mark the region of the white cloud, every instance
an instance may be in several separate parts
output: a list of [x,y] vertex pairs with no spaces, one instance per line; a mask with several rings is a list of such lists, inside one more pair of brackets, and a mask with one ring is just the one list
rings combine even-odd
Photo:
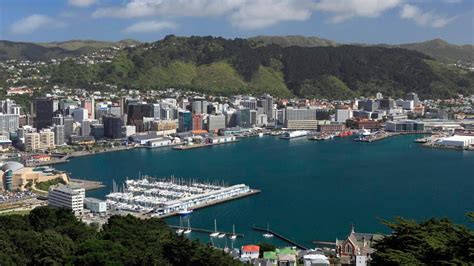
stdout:
[[297,0],[255,0],[247,4],[242,6],[237,10],[231,14],[230,19],[231,24],[236,27],[247,30],[253,30],[263,28],[277,24],[284,21],[303,21],[309,19],[312,13],[310,8],[309,1]]
[[175,23],[166,21],[158,21],[152,20],[150,21],[146,21],[138,22],[129,26],[122,31],[122,32],[127,33],[145,33],[156,32],[167,29],[174,29],[178,26]]
[[333,14],[331,21],[335,23],[342,22],[355,17],[367,17],[371,18],[380,16],[384,12],[388,10],[396,7],[400,5],[404,0],[321,0],[313,5],[316,10]]
[[283,21],[300,21],[308,19],[312,13],[310,4],[312,0],[132,0],[123,6],[104,8],[100,8],[93,13],[93,17],[109,17],[130,18],[156,16],[175,17],[210,17],[223,16],[229,19],[233,26],[244,29],[256,29],[271,26]]
[[427,27],[440,28],[444,27],[450,23],[458,17],[453,17],[447,18],[434,13],[433,11],[424,12],[416,6],[408,4],[405,4],[402,8],[400,13],[400,17],[404,19],[409,19],[415,21],[418,25]]
[[23,18],[18,21],[13,23],[10,27],[10,32],[14,34],[29,34],[41,29],[46,28],[54,28],[63,27],[66,25],[62,22],[47,16],[39,14],[34,14],[27,17]]
[[68,0],[69,4],[74,6],[81,7],[86,7],[91,5],[95,3],[98,0]]

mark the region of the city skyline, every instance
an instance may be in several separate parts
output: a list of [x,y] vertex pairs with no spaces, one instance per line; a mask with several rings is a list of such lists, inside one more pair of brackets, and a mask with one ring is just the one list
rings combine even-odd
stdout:
[[90,39],[112,41],[130,38],[142,41],[153,41],[158,40],[169,34],[184,36],[197,35],[210,35],[228,38],[244,38],[260,35],[292,35],[315,36],[343,43],[386,43],[393,44],[424,41],[430,39],[441,38],[455,44],[474,44],[472,24],[473,2],[460,0],[416,1],[394,0],[384,1],[370,0],[330,1],[324,0],[314,1],[306,0],[302,1],[284,0],[235,1],[170,1],[136,0],[119,1],[107,0],[72,0],[59,2],[50,0],[33,2],[24,0],[18,1],[6,1],[1,4],[2,15],[0,39],[19,41],[45,42],[78,39]]

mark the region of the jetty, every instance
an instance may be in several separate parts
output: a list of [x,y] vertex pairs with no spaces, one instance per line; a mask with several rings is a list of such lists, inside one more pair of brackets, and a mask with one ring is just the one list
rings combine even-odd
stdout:
[[[196,232],[207,233],[213,233],[216,231],[212,230],[199,228],[190,227],[191,230]],[[233,232],[229,232],[219,231],[219,233],[229,235],[236,235],[238,237],[244,237],[244,234],[235,233],[235,234]],[[185,229],[188,228],[184,226],[168,225],[170,228],[177,229]]]
[[186,150],[199,148],[210,147],[212,146],[225,144],[234,143],[238,141],[239,140],[234,140],[230,141],[214,143],[195,144],[189,145],[181,144],[183,145],[174,146],[173,149],[180,150]]
[[276,237],[292,245],[304,250],[308,250],[310,248],[305,247],[305,246],[290,239],[274,231],[267,228],[257,227],[258,226],[253,226],[252,229],[256,231],[267,232],[274,235]]
[[69,184],[73,186],[77,186],[78,187],[83,188],[86,190],[93,190],[103,188],[107,187],[103,184],[104,183],[98,181],[94,181],[79,179],[72,179],[72,177],[69,181]]

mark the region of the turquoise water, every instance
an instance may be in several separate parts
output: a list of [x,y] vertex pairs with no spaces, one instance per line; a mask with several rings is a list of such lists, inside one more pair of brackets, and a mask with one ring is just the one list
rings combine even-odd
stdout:
[[[432,217],[448,217],[457,222],[466,223],[465,212],[474,210],[474,152],[429,149],[420,147],[412,142],[415,136],[400,136],[374,143],[357,143],[348,138],[317,142],[304,139],[283,140],[272,137],[242,139],[237,143],[184,151],[173,150],[168,148],[151,150],[143,149],[102,154],[74,159],[69,164],[57,165],[58,169],[70,172],[74,178],[79,178],[103,181],[109,188],[88,192],[89,196],[103,198],[111,190],[113,178],[120,185],[126,177],[136,178],[140,173],[155,176],[172,176],[205,180],[223,180],[229,184],[244,183],[263,191],[257,195],[195,211],[190,219],[193,227],[213,229],[213,221],[217,218],[218,230],[231,231],[234,223],[237,232],[245,234],[245,238],[236,242],[236,246],[245,243],[257,243],[263,240],[262,234],[251,230],[253,224],[264,227],[268,223],[273,230],[311,247],[311,240],[335,241],[336,237],[342,238],[349,232],[352,223],[359,232],[390,232],[380,223],[380,219],[391,219],[397,216],[409,217],[417,220]],[[191,237],[197,237],[206,242],[210,239],[204,234],[192,233]],[[168,218],[167,223],[179,224],[177,218]],[[275,244],[284,245],[276,239],[271,239]],[[220,245],[225,245],[224,240],[218,240]]]

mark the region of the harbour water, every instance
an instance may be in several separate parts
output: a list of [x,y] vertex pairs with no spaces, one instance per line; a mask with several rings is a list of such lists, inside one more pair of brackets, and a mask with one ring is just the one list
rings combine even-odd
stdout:
[[[353,224],[358,232],[390,232],[379,220],[401,216],[419,220],[434,217],[448,217],[456,222],[468,223],[464,213],[474,210],[474,152],[431,149],[421,147],[413,142],[418,136],[399,136],[372,143],[357,143],[348,138],[314,142],[304,138],[287,141],[268,136],[260,138],[247,138],[235,143],[185,151],[177,151],[169,148],[157,149],[137,149],[71,159],[69,163],[55,166],[59,169],[72,173],[72,177],[102,181],[108,188],[87,192],[88,196],[103,198],[111,192],[113,180],[120,185],[127,178],[136,178],[140,173],[152,176],[192,178],[199,180],[223,180],[230,185],[243,183],[263,192],[256,195],[195,211],[190,218],[192,227],[212,229],[216,218],[218,230],[231,231],[234,223],[237,232],[246,236],[236,240],[235,247],[245,243],[272,242],[278,245],[285,245],[276,239],[264,239],[261,232],[252,231],[252,225],[266,227],[268,222],[271,229],[307,246],[313,247],[311,240],[333,241],[345,237]],[[206,234],[193,233],[189,237],[196,237],[206,242],[210,240]],[[179,225],[178,217],[166,218],[168,223]],[[225,246],[225,239],[217,239],[215,244]]]

